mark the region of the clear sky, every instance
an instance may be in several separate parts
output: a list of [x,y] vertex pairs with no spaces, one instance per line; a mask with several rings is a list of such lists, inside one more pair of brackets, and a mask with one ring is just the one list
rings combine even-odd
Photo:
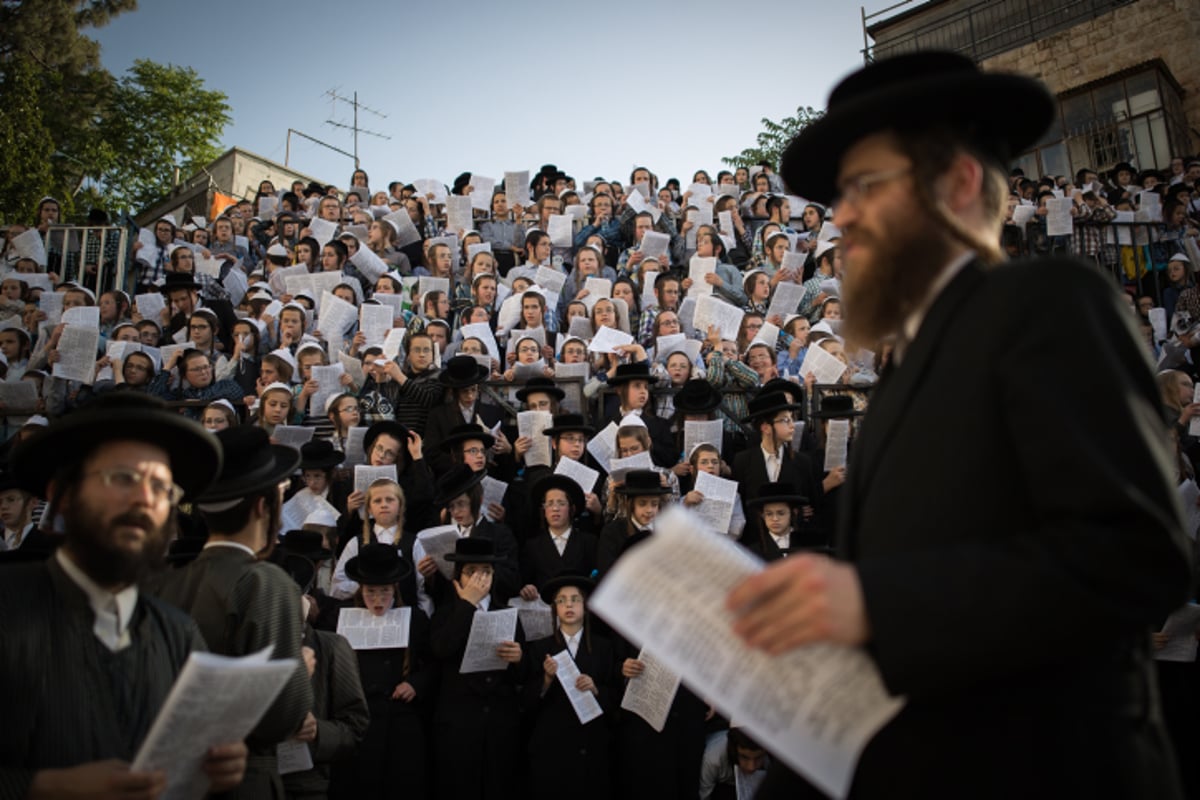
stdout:
[[[387,115],[385,119],[360,110],[359,126],[391,136],[388,141],[360,133],[357,149],[375,189],[392,179],[437,178],[449,184],[460,171],[501,178],[506,170],[535,169],[552,162],[581,181],[598,175],[625,180],[635,162],[688,183],[695,169],[720,170],[722,158],[753,145],[763,116],[778,120],[802,105],[821,108],[836,80],[861,65],[862,37],[859,5],[825,0],[760,0],[746,4],[713,0],[668,3],[661,0],[512,0],[498,3],[457,0],[360,0],[354,3],[281,2],[277,0],[142,0],[140,8],[89,34],[101,42],[104,66],[119,76],[137,57],[192,67],[210,88],[226,92],[233,119],[223,136],[223,147],[239,146],[282,163],[289,127],[351,152],[351,132],[325,124],[328,119],[350,123],[352,108],[324,96],[333,89]],[[292,135],[290,166],[345,188],[353,166],[352,159]]]

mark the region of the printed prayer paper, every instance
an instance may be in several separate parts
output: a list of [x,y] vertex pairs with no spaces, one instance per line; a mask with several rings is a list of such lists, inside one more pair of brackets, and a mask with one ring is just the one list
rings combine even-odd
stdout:
[[488,355],[493,359],[500,362],[500,352],[493,333],[488,323],[484,322],[463,325],[460,330],[464,341],[471,338],[476,338],[482,341],[486,350]]
[[722,449],[723,433],[723,425],[720,419],[702,421],[692,420],[684,420],[684,457],[689,459],[695,447],[701,444],[708,444],[714,446],[720,455]]
[[[40,267],[45,268],[48,262],[44,241],[40,232],[35,228],[31,228],[12,238],[11,245],[14,252],[21,258],[28,258],[34,260]],[[151,264],[155,262],[157,247],[153,232],[149,230],[150,248],[143,247],[139,254],[146,253],[146,257],[141,259]],[[139,241],[144,241],[139,232]]]
[[661,733],[664,728],[680,682],[679,674],[668,669],[662,662],[655,658],[643,648],[636,659],[644,664],[643,672],[635,678],[629,679],[620,707],[639,716],[657,732]]
[[340,362],[329,366],[314,365],[311,369],[311,378],[319,383],[318,391],[311,395],[309,412],[312,417],[325,418],[325,405],[330,397],[341,393],[345,390],[341,383],[341,378],[346,372]]
[[622,331],[605,326],[601,326],[592,339],[588,347],[588,351],[594,353],[617,353],[616,348],[634,343],[633,337],[629,334]]
[[780,281],[772,292],[771,300],[768,309],[767,316],[773,316],[777,315],[785,319],[790,315],[797,313],[805,292],[803,285],[784,281]]
[[453,564],[446,559],[446,555],[455,552],[458,533],[456,526],[451,524],[426,529],[418,533],[417,540],[424,554],[432,557],[437,565],[439,571],[446,580],[453,580]]
[[645,197],[639,192],[629,192],[626,197],[627,204],[637,213],[649,213],[652,217],[655,224],[658,222],[662,214],[662,210],[655,204],[648,203]]
[[[582,413],[584,404],[583,388],[588,379],[590,366],[585,362],[569,364],[556,360],[554,367],[554,375],[557,384],[565,393],[564,397],[560,404],[560,410],[564,413]],[[563,379],[577,379],[572,381]]]
[[496,611],[485,611],[477,610],[473,615],[472,624],[460,670],[462,674],[505,669],[509,665],[495,653],[500,644],[514,641],[518,619],[518,611],[514,607]]
[[301,446],[311,441],[316,429],[312,427],[304,426],[276,425],[271,437],[278,444],[288,446],[300,451]]
[[381,277],[389,271],[389,265],[367,247],[361,245],[349,260],[367,279],[373,285]]
[[276,752],[277,766],[279,773],[283,775],[306,771],[313,768],[313,763],[308,743],[294,739],[289,739],[276,745]]
[[1035,206],[1018,205],[1013,210],[1013,224],[1019,226],[1023,227],[1032,220],[1036,212]]
[[433,205],[444,205],[447,201],[448,196],[445,185],[434,179],[419,179],[413,181],[413,185],[419,194],[425,196],[429,203]]
[[618,427],[615,422],[610,422],[606,427],[596,434],[587,444],[587,452],[591,454],[601,468],[608,472],[611,458],[616,452],[616,435]]
[[285,533],[290,530],[300,529],[308,517],[316,511],[323,510],[331,513],[335,519],[339,514],[338,510],[330,503],[307,489],[302,489],[282,504],[280,520],[281,524],[279,533]]
[[744,316],[744,311],[712,295],[697,297],[695,314],[693,324],[705,336],[710,326],[716,326],[720,333],[722,339],[731,340],[736,340],[741,323]]
[[667,255],[670,242],[670,236],[656,231],[647,231],[643,236],[639,251],[647,258],[661,259]]
[[446,200],[446,230],[453,232],[465,232],[473,229],[473,221],[472,198],[468,196],[450,195]]
[[339,614],[336,633],[346,638],[353,650],[407,648],[409,641],[412,608],[408,607],[390,609],[381,616],[377,616],[365,608],[341,608]]
[[392,307],[385,305],[364,305],[359,308],[359,330],[364,336],[367,347],[376,346],[381,346],[387,335],[392,330],[394,320]]
[[827,425],[824,471],[828,472],[846,466],[848,455],[850,420],[846,419],[829,419]]
[[1073,220],[1071,214],[1073,206],[1073,200],[1069,198],[1046,198],[1047,215],[1046,219],[1047,235],[1054,236],[1071,235],[1073,231]]
[[704,498],[698,506],[692,507],[695,513],[701,517],[709,530],[723,534],[728,532],[732,519],[737,498],[737,482],[711,475],[705,472],[697,472],[694,490],[702,494]]
[[657,518],[654,535],[628,551],[615,565],[593,595],[589,607],[630,640],[654,643],[654,655],[683,679],[695,693],[710,700],[727,718],[735,719],[758,741],[770,743],[773,754],[834,798],[846,797],[858,758],[869,741],[904,705],[903,699],[889,696],[874,663],[862,649],[829,644],[806,645],[775,657],[748,647],[733,631],[733,616],[724,603],[731,589],[766,566],[762,561],[724,536],[699,536],[696,530],[705,524],[695,515],[681,508],[671,508]]
[[535,276],[535,283],[539,286],[549,290],[556,294],[561,294],[566,278],[565,274],[554,269],[543,265],[538,267]]
[[552,462],[552,455],[549,438],[543,433],[546,428],[553,427],[553,416],[547,411],[522,411],[517,414],[518,432],[519,437],[527,437],[531,439],[532,445],[525,455],[525,466],[550,466]]
[[340,344],[348,330],[357,322],[359,314],[358,309],[352,304],[327,291],[321,294],[317,328],[334,349],[340,349]]
[[1159,661],[1182,662],[1192,663],[1196,659],[1198,643],[1195,636],[1196,631],[1200,629],[1200,605],[1189,603],[1172,613],[1166,621],[1161,631],[1169,636],[1167,643],[1161,650],[1153,651],[1154,658]]
[[468,196],[473,208],[490,213],[493,194],[496,181],[488,177],[471,174],[468,185],[473,188]]
[[652,470],[654,465],[649,453],[643,452],[624,458],[610,458],[608,469],[611,478],[615,485],[623,483],[629,472],[636,470]]
[[[397,467],[393,464],[382,466],[356,465],[354,469],[354,492],[365,492],[374,481],[381,479],[397,480]],[[406,446],[402,442],[401,447]]]
[[592,493],[600,476],[599,472],[574,459],[564,457],[559,460],[554,474],[566,476],[575,482],[585,494]]
[[712,294],[714,287],[706,281],[705,276],[709,274],[715,274],[717,263],[716,257],[708,257],[692,256],[689,263],[689,277],[692,281],[692,285],[688,290],[688,296],[695,297]]
[[588,291],[588,296],[594,300],[602,298],[611,298],[613,285],[611,280],[603,278],[589,276],[585,281],[583,288]]
[[525,635],[526,641],[533,641],[553,635],[554,631],[552,608],[539,597],[532,600],[525,601],[518,596],[509,600],[508,607],[517,609],[520,623]]
[[571,247],[573,243],[573,217],[568,214],[553,214],[549,218],[546,232],[549,236],[554,247]]
[[603,712],[593,692],[579,690],[575,685],[581,674],[568,650],[564,649],[552,657],[556,665],[556,676],[581,724],[585,724],[601,716]]
[[201,255],[195,256],[195,273],[198,275],[204,275],[215,279],[219,279],[224,260],[212,257],[206,258]]
[[315,217],[308,221],[308,227],[313,238],[323,247],[331,241],[337,234],[337,224],[333,222]]
[[61,319],[62,323],[72,326],[94,328],[98,329],[100,324],[99,307],[95,306],[78,306],[63,311]]
[[483,492],[482,503],[482,513],[487,520],[494,522],[489,507],[493,504],[503,507],[505,495],[508,489],[509,484],[495,479],[485,475],[481,483]]
[[504,175],[504,184],[506,199],[510,208],[518,206],[526,210],[531,205],[530,190],[530,171],[520,171],[510,172],[506,171]]
[[[135,295],[135,306],[141,318],[160,322],[160,314],[166,307],[164,296],[160,293],[148,293]],[[46,301],[46,295],[42,294],[41,300]],[[41,307],[45,310],[44,303]]]
[[577,337],[586,341],[592,338],[594,334],[590,320],[585,317],[575,317],[571,319],[568,331],[568,335]]
[[345,457],[341,466],[348,467],[359,465],[365,461],[364,443],[367,426],[354,426],[347,430],[344,455]]
[[87,326],[66,325],[62,330],[57,349],[59,360],[52,366],[52,377],[81,382],[89,386],[93,383],[99,343],[99,329]]
[[447,278],[428,276],[421,276],[418,281],[418,296],[423,296],[432,291],[440,291],[448,295],[450,292],[450,280]]
[[421,240],[421,235],[406,210],[401,209],[385,216],[384,220],[389,222],[397,231],[395,247],[401,248]]
[[847,367],[837,358],[818,346],[809,346],[806,352],[805,358],[801,366],[801,380],[810,372],[814,374],[817,384],[825,385],[838,383]]

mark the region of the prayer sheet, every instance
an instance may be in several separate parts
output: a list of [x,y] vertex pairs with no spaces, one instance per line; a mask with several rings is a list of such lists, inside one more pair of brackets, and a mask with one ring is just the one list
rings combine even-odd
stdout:
[[738,485],[736,481],[728,480],[702,472],[697,472],[694,489],[705,497],[698,506],[693,507],[694,512],[702,518],[711,530],[723,534],[728,533],[737,500]]
[[715,325],[719,330],[722,339],[737,340],[738,331],[744,315],[742,310],[713,296],[700,296],[696,302],[696,309],[693,324],[702,335],[707,335],[709,326]]
[[535,283],[539,286],[549,290],[557,295],[561,294],[564,285],[566,280],[566,275],[552,268],[544,266],[539,266],[535,274]]
[[281,533],[301,528],[308,517],[313,513],[319,510],[325,510],[331,513],[335,519],[339,516],[339,511],[326,500],[306,489],[301,489],[284,503],[281,508]]
[[592,493],[600,476],[599,472],[574,459],[563,457],[559,461],[555,469],[555,474],[566,476],[575,482],[585,494]]
[[810,371],[814,374],[817,384],[834,384],[839,382],[847,367],[838,359],[819,346],[809,346],[806,352],[805,358],[801,366],[801,376],[802,380]]
[[705,280],[706,275],[715,273],[718,260],[714,257],[705,257],[693,256],[689,263],[689,277],[692,281],[692,285],[688,290],[688,295],[694,297],[712,295],[714,287]]
[[360,246],[349,260],[367,279],[373,285],[381,277],[389,271],[389,265],[366,246]]
[[309,275],[306,265],[296,265],[288,267],[281,267],[272,271],[268,279],[268,285],[275,295],[280,295],[285,293],[292,294],[288,289],[288,279],[296,277],[305,277]]
[[[159,323],[161,313],[166,307],[165,300],[162,294],[158,293],[147,293],[135,295],[135,305],[138,312],[142,318],[151,320]],[[44,294],[42,299],[46,299]]]
[[642,675],[629,679],[621,704],[621,708],[636,714],[644,720],[657,732],[661,733],[664,727],[680,682],[679,674],[670,670],[660,661],[652,656],[643,648],[636,659],[644,664]]
[[772,293],[767,313],[768,317],[777,315],[785,319],[790,315],[797,313],[805,292],[802,284],[781,281],[776,286]]
[[468,185],[473,188],[468,196],[471,201],[473,208],[490,213],[492,199],[496,182],[493,178],[472,174],[471,173]]
[[394,318],[391,307],[382,305],[363,305],[359,310],[359,331],[364,335],[367,347],[376,346],[381,346],[388,333],[393,327]]
[[403,349],[403,345],[407,334],[407,329],[403,328],[393,328],[386,335],[382,348],[383,355],[386,360],[395,360]]
[[159,800],[199,800],[208,793],[209,781],[202,768],[207,752],[215,745],[242,740],[256,725],[297,668],[296,659],[268,661],[271,648],[239,659],[194,651],[188,658],[131,766],[134,771],[165,771],[168,783]]
[[317,328],[334,349],[339,349],[346,333],[358,318],[358,309],[352,304],[326,291],[321,296]]
[[450,280],[447,278],[428,276],[423,276],[418,279],[418,297],[422,296],[432,291],[440,291],[448,295],[450,292]]
[[343,367],[346,373],[350,375],[354,385],[361,388],[365,382],[365,375],[361,360],[345,353],[338,352],[338,361]]
[[426,197],[431,204],[445,204],[448,196],[444,185],[435,179],[419,179],[412,182],[418,193]]
[[1117,240],[1118,244],[1124,246],[1133,246],[1133,238],[1130,225],[1135,222],[1135,212],[1131,211],[1116,211],[1110,223],[1116,226]]
[[567,697],[581,724],[585,724],[601,716],[603,712],[594,694],[589,691],[581,691],[576,687],[576,683],[581,674],[569,650],[565,649],[551,657],[557,665],[556,677],[566,693]]
[[268,220],[274,219],[278,208],[278,198],[272,195],[258,198],[257,207],[258,216],[263,219]]
[[[365,492],[374,481],[385,478],[395,482],[397,478],[397,467],[394,464],[383,466],[355,465],[354,470],[354,492]],[[405,443],[401,443],[400,447],[405,447]]]
[[61,319],[61,322],[67,325],[79,327],[99,328],[100,319],[98,306],[78,306],[63,311]]
[[489,356],[497,361],[500,361],[500,356],[499,349],[492,331],[488,323],[484,322],[463,325],[460,330],[464,341],[470,338],[476,338],[482,341]]
[[338,227],[336,223],[316,217],[308,220],[308,227],[313,238],[323,247],[336,236]]
[[531,205],[530,192],[530,171],[520,171],[512,172],[506,171],[504,175],[504,184],[506,199],[510,208],[518,206],[526,210]]
[[667,254],[671,238],[668,234],[659,233],[655,231],[647,231],[643,236],[639,250],[646,258],[651,258],[660,259]]
[[1170,637],[1162,650],[1153,651],[1155,661],[1192,662],[1196,660],[1198,642],[1195,636],[1196,631],[1200,629],[1200,605],[1190,603],[1171,613],[1161,631]]
[[1200,508],[1197,504],[1200,500],[1200,489],[1193,479],[1188,479],[1179,485],[1178,490],[1185,514],[1185,533],[1194,541],[1200,528]]
[[[582,388],[588,379],[590,366],[585,362],[568,364],[556,361],[554,367],[554,375],[558,387],[564,391],[564,397],[560,404],[560,411],[564,413],[582,413],[585,402]],[[579,382],[558,381],[558,379],[579,378]]]
[[728,235],[735,235],[735,228],[732,217],[732,212],[727,210],[719,212],[717,216],[718,224],[718,229],[720,233]]
[[658,222],[662,214],[662,210],[655,204],[648,203],[644,195],[639,192],[631,192],[626,195],[626,201],[630,208],[637,213],[649,213],[652,217],[655,224]]
[[[22,258],[30,258],[43,268],[47,266],[47,257],[44,240],[41,233],[35,228],[31,228],[12,238],[11,243],[12,249]],[[143,249],[147,254],[144,260],[152,264],[156,258],[156,244],[153,231],[148,231],[150,242],[149,250]],[[139,240],[143,240],[139,231]]]
[[396,241],[394,246],[398,249],[422,240],[421,235],[406,210],[402,209],[384,216],[384,220],[393,225],[397,231]]
[[446,201],[446,230],[450,232],[465,232],[473,229],[473,221],[472,200],[470,196],[450,195]]
[[527,601],[518,596],[513,598],[508,603],[508,607],[517,609],[519,619],[527,641],[533,641],[553,635],[553,609],[539,597],[532,600]]
[[680,508],[671,508],[657,518],[654,535],[625,553],[593,594],[590,608],[634,641],[654,641],[655,654],[669,668],[677,671],[696,693],[709,699],[726,717],[739,720],[748,733],[760,742],[770,743],[772,753],[832,796],[842,799],[847,794],[857,759],[871,737],[899,711],[905,701],[889,696],[871,659],[860,649],[827,644],[799,647],[777,657],[747,646],[732,630],[733,615],[725,608],[725,598],[736,585],[765,567],[762,561],[724,536],[696,536],[701,519]]
[[89,386],[93,382],[99,342],[99,329],[85,326],[68,325],[63,328],[57,349],[59,359],[52,367],[52,377],[81,382]]
[[519,437],[530,437],[533,443],[529,450],[525,453],[524,460],[527,467],[540,465],[549,467],[552,463],[552,456],[549,437],[544,435],[543,431],[553,425],[553,417],[551,413],[544,411],[522,411],[517,414],[518,432]]
[[587,444],[587,452],[591,454],[601,468],[608,472],[611,458],[616,452],[616,438],[617,426],[615,422],[611,422],[607,426],[596,434]]
[[[137,241],[143,246],[136,251],[136,259],[152,265],[157,261],[158,245],[154,230],[146,228],[139,228],[137,237]],[[34,257],[27,247],[21,247],[20,242],[31,242],[34,238],[40,243],[42,256],[39,265],[46,266],[46,261],[44,245],[40,236],[35,229],[30,229],[20,236],[13,238],[12,245],[21,257]]]
[[1036,208],[1032,206],[1018,205],[1013,209],[1013,224],[1022,228],[1032,220],[1036,212]]
[[309,412],[312,417],[325,418],[325,405],[329,398],[344,391],[344,388],[341,384],[341,377],[345,372],[342,364],[338,363],[328,366],[314,365],[311,369],[311,378],[319,383],[319,390],[310,396],[309,407]]
[[792,445],[794,449],[798,451],[802,449],[802,442],[806,424],[804,421],[797,421],[794,428],[793,433]]
[[723,431],[723,422],[719,419],[702,421],[684,420],[684,457],[689,459],[696,445],[707,444],[714,446],[720,455],[722,449]]
[[549,218],[546,231],[554,247],[571,247],[573,243],[573,217],[568,214],[552,214]]
[[247,277],[240,265],[236,265],[230,269],[222,280],[221,285],[225,288],[229,295],[230,302],[235,306],[239,305],[246,294],[249,286]]
[[1160,343],[1164,341],[1168,338],[1168,334],[1166,312],[1165,308],[1158,307],[1150,309],[1148,316],[1148,320],[1150,323],[1153,331],[1155,343]]
[[445,559],[445,555],[455,552],[457,539],[459,539],[457,527],[452,524],[425,529],[418,533],[417,539],[423,550],[425,555],[431,556],[436,563],[439,571],[446,580],[452,580],[454,571],[452,563]]
[[606,326],[601,326],[592,339],[587,348],[589,352],[598,353],[617,353],[616,347],[633,344],[635,340],[629,333]]
[[824,469],[827,472],[846,466],[848,454],[850,421],[846,419],[829,419],[827,428]]
[[1046,198],[1047,214],[1046,219],[1047,235],[1052,236],[1070,235],[1073,231],[1073,220],[1071,214],[1074,201],[1070,198]]
[[467,259],[469,263],[477,253],[482,252],[492,253],[492,242],[480,242],[482,243],[471,244],[467,246]]
[[272,438],[279,444],[299,450],[303,444],[310,442],[316,429],[312,427],[284,425],[276,425],[272,433]]
[[601,298],[611,298],[613,285],[611,280],[592,276],[586,278],[583,288],[588,291],[588,297],[594,301]]
[[496,650],[501,643],[514,641],[518,619],[518,611],[515,607],[496,611],[476,611],[473,616],[472,624],[460,670],[462,674],[505,669],[509,664],[497,655]]
[[180,343],[165,345],[160,348],[160,356],[163,363],[167,363],[176,352],[181,352],[188,349],[195,349],[194,343],[190,341],[186,341]]
[[509,484],[486,475],[482,480],[481,485],[483,491],[482,504],[482,514],[490,521],[495,521],[490,514],[489,508],[492,503],[503,507],[505,495],[508,489]]
[[4,402],[5,408],[4,413],[8,415],[17,415],[25,413],[31,414],[35,413],[38,397],[36,388],[32,382],[20,380],[14,381],[0,381],[0,402]]
[[772,323],[764,321],[758,335],[754,339],[761,341],[769,346],[773,353],[775,352],[780,332],[780,328]]
[[224,260],[212,257],[208,258],[198,255],[195,259],[195,273],[198,275],[205,275],[218,280]]
[[696,339],[689,339],[683,334],[672,334],[664,337],[657,337],[655,348],[655,360],[665,364],[667,360],[673,353],[680,352],[685,354],[694,363],[698,360],[703,343]]
[[276,747],[277,764],[280,775],[284,775],[299,772],[303,772],[313,768],[313,764],[310,751],[307,743],[293,738],[280,743]]
[[649,453],[643,452],[624,458],[610,458],[608,470],[615,485],[623,483],[628,473],[635,470],[652,470],[654,465]]
[[516,363],[513,365],[514,373],[514,381],[518,383],[525,383],[530,379],[536,377],[543,377],[543,371],[548,367],[544,358],[539,358],[535,362],[529,363]]
[[359,465],[365,461],[364,440],[367,426],[354,426],[347,430],[345,449],[345,457],[342,466],[346,467]]
[[411,607],[389,609],[381,616],[374,615],[368,608],[341,608],[339,614],[337,628],[337,633],[345,638],[354,650],[365,650],[399,648],[406,648],[409,643],[411,612]]
[[571,319],[570,325],[568,329],[568,335],[577,337],[586,340],[590,339],[595,335],[590,320],[586,317],[578,316]]
[[[43,291],[37,301],[39,310],[45,313],[47,319],[39,325],[39,327],[52,328],[60,323],[63,311],[63,294],[51,291]],[[151,296],[158,298],[161,305],[163,301],[161,294],[155,294]],[[160,323],[160,319],[156,316],[150,319]],[[166,306],[160,305],[159,310]]]

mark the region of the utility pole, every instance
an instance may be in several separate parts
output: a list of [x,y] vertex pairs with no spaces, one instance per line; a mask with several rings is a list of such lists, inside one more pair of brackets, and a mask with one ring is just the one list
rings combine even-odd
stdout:
[[328,91],[324,94],[332,99],[333,110],[336,110],[336,104],[338,100],[351,105],[353,112],[353,118],[352,125],[331,119],[325,122],[335,127],[349,129],[353,134],[353,154],[356,170],[360,165],[358,154],[358,136],[360,132],[364,134],[387,140],[392,138],[380,132],[359,128],[358,115],[360,107],[364,111],[383,119],[387,118],[386,114],[359,103],[356,90],[351,98],[339,94],[339,90],[335,88]]

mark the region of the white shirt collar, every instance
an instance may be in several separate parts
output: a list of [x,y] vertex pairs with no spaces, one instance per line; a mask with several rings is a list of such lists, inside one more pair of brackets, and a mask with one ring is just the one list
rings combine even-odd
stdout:
[[[96,584],[87,574],[74,563],[63,548],[59,548],[55,556],[67,577],[84,592],[95,615],[93,631],[99,640],[114,653],[131,644],[128,629],[138,598],[138,589],[135,583],[114,594]],[[115,615],[112,609],[115,602]]]
[[239,542],[222,540],[220,541],[210,541],[204,545],[204,549],[219,547],[226,547],[243,550],[253,557],[257,558],[257,553],[247,545]]
[[380,543],[387,544],[393,544],[396,538],[397,526],[384,527],[377,524],[374,527],[374,533],[376,538]]

